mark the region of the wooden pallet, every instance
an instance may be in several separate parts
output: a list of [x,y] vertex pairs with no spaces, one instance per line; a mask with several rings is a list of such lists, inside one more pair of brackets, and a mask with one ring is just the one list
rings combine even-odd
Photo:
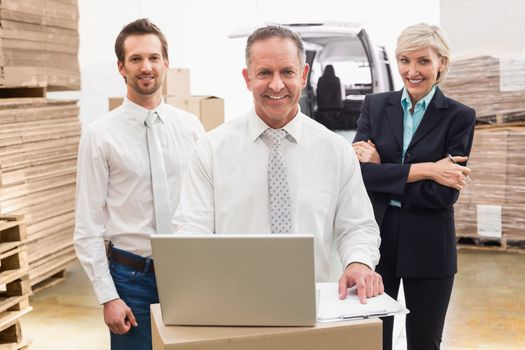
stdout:
[[54,286],[66,280],[66,271],[67,270],[63,269],[60,271],[45,279],[32,286],[32,292],[34,293],[38,293],[44,290]]
[[22,338],[19,342],[15,343],[0,344],[0,350],[25,350],[31,348],[29,347],[32,342],[32,340],[26,338]]
[[57,252],[46,257],[41,259],[32,266],[29,272],[29,276],[31,285],[34,286],[39,283],[48,279],[61,271],[65,269],[68,264],[76,259],[76,255],[73,247],[68,247],[67,249],[63,249],[62,252]]
[[19,318],[32,310],[29,304],[29,298],[31,291],[26,243],[27,239],[26,226],[22,216],[4,216],[0,217],[0,310],[0,350],[9,349],[27,349],[31,340],[23,339]]
[[523,240],[504,237],[500,238],[494,238],[477,236],[465,235],[458,235],[456,237],[458,249],[468,249],[488,251],[499,251],[512,253],[525,254],[525,241]]
[[516,110],[505,110],[499,111],[492,115],[481,116],[477,116],[477,124],[483,124],[493,125],[495,124],[516,123],[525,122],[525,110],[521,109]]
[[20,323],[18,319],[32,310],[33,308],[29,307],[23,310],[3,313],[2,313],[0,317],[0,350],[7,349],[25,349],[32,342],[28,339],[23,337],[21,328]]
[[46,97],[46,87],[16,87],[14,88],[0,88],[0,98],[4,98],[25,97]]

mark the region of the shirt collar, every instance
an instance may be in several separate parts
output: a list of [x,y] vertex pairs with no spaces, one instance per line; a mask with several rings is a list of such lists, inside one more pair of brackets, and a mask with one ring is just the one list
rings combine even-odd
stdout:
[[[425,110],[426,110],[435,93],[436,89],[436,85],[434,85],[430,91],[419,101],[416,104],[416,106],[421,105],[421,107]],[[404,86],[402,94],[401,101],[402,106],[405,111],[412,109],[412,102],[410,97],[406,88]]]
[[[123,101],[122,105],[131,118],[137,121],[139,124],[144,125],[147,115],[151,111],[133,102],[126,97],[125,97]],[[165,121],[165,108],[166,106],[162,97],[158,106],[152,110],[157,112],[162,123],[166,122]]]
[[[307,117],[301,113],[299,105],[298,107],[298,112],[291,121],[282,128],[288,133],[288,136],[292,142],[299,143],[301,138],[301,133],[304,121]],[[255,142],[269,127],[256,113],[253,108],[249,115],[248,124],[250,135],[252,142]]]

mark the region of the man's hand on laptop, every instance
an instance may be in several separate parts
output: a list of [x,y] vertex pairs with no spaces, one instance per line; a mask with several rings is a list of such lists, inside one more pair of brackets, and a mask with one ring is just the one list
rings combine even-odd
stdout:
[[130,330],[131,326],[136,326],[138,325],[132,311],[122,299],[114,299],[103,304],[104,310],[104,318],[105,322],[112,332],[119,335],[126,334]]
[[381,276],[377,273],[373,271],[366,264],[355,262],[348,265],[339,280],[339,297],[341,300],[346,298],[347,294],[347,288],[356,286],[358,296],[361,303],[363,304],[367,303],[366,299],[384,293],[384,287]]

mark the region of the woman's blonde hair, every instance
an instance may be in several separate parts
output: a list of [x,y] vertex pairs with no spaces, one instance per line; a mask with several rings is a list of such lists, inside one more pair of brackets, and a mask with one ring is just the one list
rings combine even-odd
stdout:
[[439,58],[443,60],[444,66],[443,71],[438,73],[436,84],[442,83],[450,67],[450,49],[442,30],[437,26],[424,23],[419,23],[408,27],[403,30],[397,39],[396,52],[396,58],[404,52],[416,51],[428,47],[432,48],[435,51]]

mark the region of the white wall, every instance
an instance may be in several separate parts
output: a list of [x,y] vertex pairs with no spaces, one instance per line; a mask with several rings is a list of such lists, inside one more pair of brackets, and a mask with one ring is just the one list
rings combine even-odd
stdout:
[[[82,92],[58,95],[80,98],[81,121],[88,122],[107,112],[107,97],[112,96],[121,96],[125,94],[125,86],[117,70],[113,47],[115,38],[122,27],[131,21],[141,17],[148,17],[161,28],[169,41],[170,67],[186,67],[191,69],[192,95],[215,95],[225,98],[226,119],[231,119],[243,113],[251,107],[251,97],[245,87],[242,77],[244,41],[240,39],[228,39],[227,34],[240,27],[255,26],[265,21],[287,22],[316,20],[347,21],[357,21],[365,24],[374,42],[386,45],[392,60],[396,37],[400,31],[408,25],[419,22],[439,23],[439,0],[420,1],[416,0],[370,0],[366,1],[344,0],[325,0],[321,1],[303,0],[260,0],[230,1],[203,0],[181,1],[154,0],[79,0],[80,22],[80,49],[79,56],[82,78]],[[397,87],[401,86],[397,79]]]
[[511,55],[525,57],[525,0],[501,0],[497,1],[491,0],[441,0],[440,8],[441,12],[441,26],[445,31],[449,40],[453,56],[457,58],[483,54],[487,54],[501,57]]

